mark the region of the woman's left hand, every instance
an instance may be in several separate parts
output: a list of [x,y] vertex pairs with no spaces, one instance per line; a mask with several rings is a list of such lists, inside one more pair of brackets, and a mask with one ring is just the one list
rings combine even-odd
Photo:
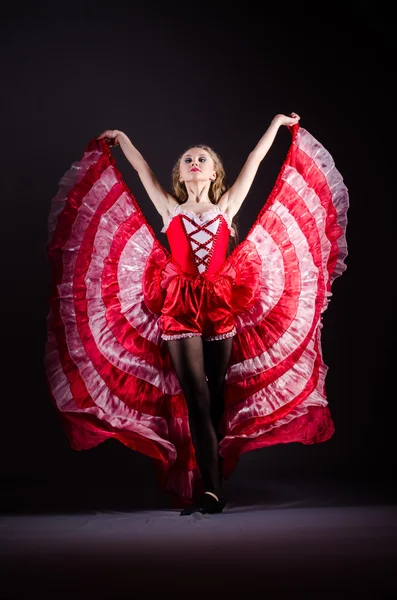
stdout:
[[282,125],[289,126],[295,125],[300,120],[300,116],[297,113],[293,112],[288,116],[287,116],[283,114],[279,114],[275,116],[274,120],[277,121],[280,126]]

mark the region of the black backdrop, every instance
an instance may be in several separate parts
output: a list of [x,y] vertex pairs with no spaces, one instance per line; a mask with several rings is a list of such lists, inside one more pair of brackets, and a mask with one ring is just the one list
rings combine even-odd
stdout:
[[[323,16],[322,7],[265,5],[248,1],[236,6],[205,3],[114,2],[44,3],[30,9],[7,7],[2,24],[2,232],[2,349],[1,440],[2,444],[1,481],[7,486],[28,486],[31,492],[43,485],[130,487],[136,490],[154,486],[150,460],[112,441],[85,452],[72,452],[47,393],[43,365],[50,269],[46,260],[47,215],[60,178],[74,160],[79,160],[88,142],[108,127],[124,130],[148,161],[164,187],[170,190],[171,169],[179,153],[193,143],[208,143],[222,156],[231,184],[275,113],[296,111],[301,115],[301,124],[331,152],[350,192],[347,271],[334,283],[332,300],[324,316],[323,355],[329,370],[325,384],[337,432],[327,443],[311,446],[292,444],[263,449],[243,456],[233,476],[237,480],[293,476],[360,478],[369,482],[391,477],[395,467],[394,436],[396,398],[393,355],[396,299],[393,284],[395,273],[395,227],[392,150],[396,118],[392,95],[394,48],[391,16],[380,3],[370,8],[352,2],[340,9],[334,3]],[[284,127],[263,163],[239,215],[240,235],[244,237],[270,191],[289,144],[290,134]],[[162,222],[119,147],[112,150],[122,174],[158,235]]]

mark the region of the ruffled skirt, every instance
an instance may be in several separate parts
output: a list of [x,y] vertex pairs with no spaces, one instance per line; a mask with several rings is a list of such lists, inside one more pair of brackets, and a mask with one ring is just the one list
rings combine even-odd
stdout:
[[[82,158],[62,177],[49,219],[48,255],[52,271],[52,285],[45,358],[48,387],[73,449],[88,449],[112,437],[131,448],[152,458],[162,489],[175,497],[177,503],[190,502],[203,489],[190,434],[186,402],[161,333],[167,276],[171,285],[181,285],[166,249],[160,244],[126,185],[104,140],[91,140]],[[332,281],[345,270],[348,192],[330,154],[304,129],[294,126],[291,146],[273,190],[247,236],[234,250],[221,269],[230,279],[235,332],[231,358],[225,381],[225,408],[221,428],[223,437],[218,448],[223,459],[223,477],[228,478],[242,453],[269,445],[293,442],[312,444],[328,440],[335,431],[325,393],[326,370],[321,351],[321,318],[331,295]]]

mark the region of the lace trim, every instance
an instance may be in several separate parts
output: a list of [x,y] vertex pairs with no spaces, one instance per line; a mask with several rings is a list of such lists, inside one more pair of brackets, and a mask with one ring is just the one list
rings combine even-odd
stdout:
[[[162,334],[161,337],[165,340],[170,340],[186,338],[196,336],[200,336],[203,334],[199,333],[188,332],[190,333],[184,333],[172,335]],[[237,332],[235,327],[233,330],[225,334],[217,335],[204,338],[204,341],[212,341],[225,339],[234,336]]]
[[225,334],[217,335],[204,338],[205,341],[212,341],[225,339],[231,337],[233,337],[237,332],[235,328],[232,331]]
[[179,205],[176,205],[173,212],[170,217],[168,221],[161,230],[162,233],[166,233],[167,230],[170,225],[171,221],[179,214],[184,214],[189,217],[196,222],[196,218],[202,225],[204,222],[203,217],[212,214],[216,215],[221,214],[225,220],[228,226],[230,234],[233,238],[235,236],[235,232],[232,226],[232,221],[227,213],[218,206],[214,204],[214,208],[208,210],[201,214],[196,213],[192,211],[187,211],[182,208],[183,204]]
[[161,335],[162,339],[167,340],[181,339],[184,338],[196,336],[201,336],[201,333],[195,333],[191,332],[189,333],[184,333],[172,335],[163,334]]

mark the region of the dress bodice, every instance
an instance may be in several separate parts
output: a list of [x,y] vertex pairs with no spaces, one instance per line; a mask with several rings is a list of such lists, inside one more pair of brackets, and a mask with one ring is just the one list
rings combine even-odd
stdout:
[[167,238],[171,249],[172,260],[178,264],[182,271],[190,275],[204,275],[213,276],[225,261],[229,236],[234,234],[230,217],[217,205],[200,215],[191,211],[184,210],[182,205],[177,205],[172,213],[168,222],[161,231],[167,234]]

